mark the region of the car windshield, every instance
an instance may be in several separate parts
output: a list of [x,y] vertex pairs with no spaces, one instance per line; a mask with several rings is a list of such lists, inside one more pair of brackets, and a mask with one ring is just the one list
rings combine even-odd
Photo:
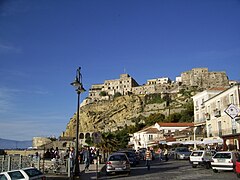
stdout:
[[190,151],[186,148],[179,148],[181,149],[176,149],[177,152],[188,152]]
[[126,161],[127,160],[126,156],[122,155],[112,155],[114,156],[110,156],[109,161]]
[[231,153],[216,153],[214,157],[215,158],[221,158],[230,159],[231,157]]
[[26,169],[23,171],[27,173],[26,174],[30,177],[38,176],[44,174],[42,172],[36,169]]
[[24,179],[24,178],[23,174],[19,171],[14,171],[12,172],[8,172],[8,173],[12,180],[13,179]]
[[190,155],[193,156],[200,156],[204,153],[202,152],[194,152]]

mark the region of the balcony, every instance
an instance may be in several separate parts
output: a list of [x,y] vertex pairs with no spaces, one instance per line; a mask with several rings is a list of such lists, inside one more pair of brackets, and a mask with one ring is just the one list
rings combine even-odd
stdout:
[[201,105],[202,110],[203,109],[205,108],[205,104],[203,102]]
[[216,117],[220,117],[221,115],[221,111],[217,109],[215,109],[214,112],[214,116]]
[[219,136],[220,137],[225,135],[229,135],[236,134],[238,132],[235,128],[234,130],[231,128],[226,128],[228,129],[223,129],[215,131],[211,131],[211,132],[210,131],[209,138],[211,133],[211,136],[213,137]]

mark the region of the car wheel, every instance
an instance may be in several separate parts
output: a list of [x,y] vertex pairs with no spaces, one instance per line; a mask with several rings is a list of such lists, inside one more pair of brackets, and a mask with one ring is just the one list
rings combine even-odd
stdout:
[[198,166],[196,165],[192,165],[192,168],[196,168]]
[[215,169],[214,170],[213,168],[213,172],[216,173],[219,171]]

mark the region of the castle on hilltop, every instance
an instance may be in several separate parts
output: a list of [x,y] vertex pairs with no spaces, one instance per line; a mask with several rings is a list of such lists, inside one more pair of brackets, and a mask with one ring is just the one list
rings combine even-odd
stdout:
[[128,74],[121,74],[119,79],[109,80],[105,80],[103,84],[95,84],[90,87],[88,97],[84,100],[83,104],[87,104],[95,102],[102,100],[109,100],[117,94],[122,95],[127,95],[131,94],[142,95],[158,93],[173,93],[179,92],[179,90],[185,87],[195,87],[201,89],[207,89],[215,87],[229,87],[229,81],[228,77],[224,71],[220,72],[209,72],[207,68],[193,68],[192,70],[181,73],[181,76],[177,77],[174,82],[169,77],[164,77],[153,79],[147,80],[146,84],[140,86],[135,79]]

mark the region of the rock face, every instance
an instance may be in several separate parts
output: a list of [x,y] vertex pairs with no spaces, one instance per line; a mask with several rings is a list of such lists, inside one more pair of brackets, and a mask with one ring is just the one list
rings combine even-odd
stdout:
[[[126,96],[121,96],[108,101],[101,101],[83,106],[80,109],[80,132],[92,132],[96,131],[105,132],[114,131],[126,125],[132,125],[136,124],[131,120],[140,116],[140,115],[147,117],[151,114],[156,113],[160,113],[168,115],[170,109],[165,107],[165,102],[158,104],[147,104],[144,95],[128,95]],[[63,136],[68,137],[68,136],[73,137],[75,136],[76,114],[74,114],[67,126]],[[183,109],[180,107],[172,109],[170,113],[179,112]]]
[[[116,128],[122,127],[126,124],[128,125],[132,123],[129,119],[139,116],[143,112],[144,106],[143,97],[135,95],[129,96],[123,96],[115,98],[109,101],[102,101],[95,103],[90,104],[80,107],[80,132],[107,131],[113,131],[118,129]],[[75,130],[74,132],[76,120],[76,113],[68,124],[65,132],[63,136],[74,136]]]

